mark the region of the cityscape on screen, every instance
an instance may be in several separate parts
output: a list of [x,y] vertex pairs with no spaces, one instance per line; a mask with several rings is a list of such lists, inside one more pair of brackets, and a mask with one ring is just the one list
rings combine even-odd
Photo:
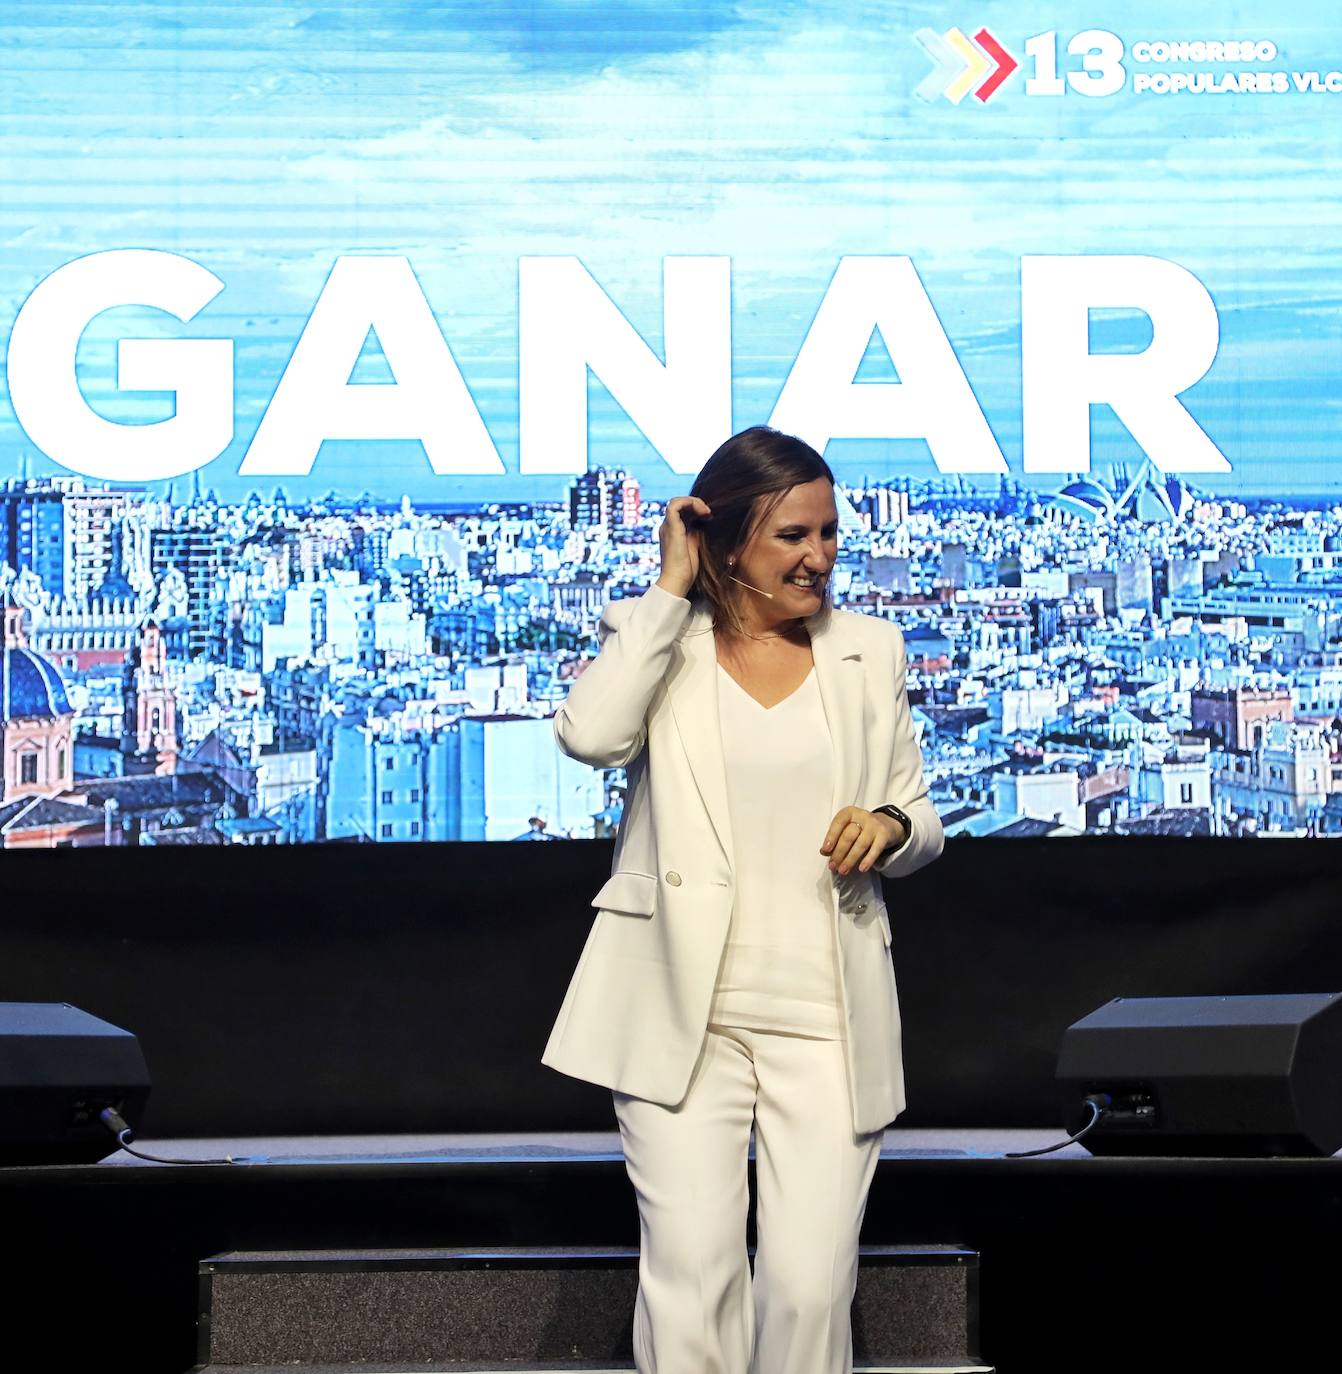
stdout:
[[[158,491],[94,484],[76,476],[12,477],[0,490],[0,588],[6,630],[0,670],[0,837],[5,848],[79,845],[536,840],[609,837],[621,818],[624,770],[591,770],[556,749],[550,717],[596,649],[596,624],[607,599],[639,595],[656,578],[662,502],[642,501],[637,481],[620,468],[596,468],[558,488],[557,500],[430,506],[335,493],[291,504],[282,486],[223,504],[193,476]],[[840,483],[835,605],[897,622],[908,646],[907,686],[931,794],[950,837],[1115,834],[1316,836],[1342,833],[1342,506],[1212,496],[1143,462],[1028,490],[1006,477],[988,490],[952,477]]]

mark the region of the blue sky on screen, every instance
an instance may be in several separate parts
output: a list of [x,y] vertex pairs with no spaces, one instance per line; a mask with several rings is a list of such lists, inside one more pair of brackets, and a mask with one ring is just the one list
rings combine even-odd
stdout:
[[[1145,253],[1176,260],[1206,284],[1221,316],[1218,360],[1183,400],[1234,466],[1232,477],[1194,479],[1207,490],[1319,493],[1342,489],[1342,94],[1026,97],[1019,71],[988,104],[916,98],[930,66],[913,33],[985,25],[1019,59],[1031,34],[1080,28],[1074,8],[1016,5],[565,3],[518,4],[7,4],[0,14],[0,346],[27,293],[63,262],[105,248],[152,247],[190,255],[228,284],[188,331],[236,338],[237,438],[201,479],[230,497],[255,484],[236,469],[333,262],[340,253],[408,254],[510,474],[517,474],[517,259],[524,254],[577,254],[655,350],[661,347],[661,259],[668,254],[729,254],[733,273],[734,424],[766,421],[841,255],[910,254],[1013,473],[1021,478],[1019,261],[1024,254]],[[1274,69],[1342,69],[1342,31],[1325,5],[1173,3],[1124,5],[1083,19],[1125,39],[1271,39],[1281,50]],[[285,480],[289,491],[347,489],[432,500],[557,496],[564,479],[444,479],[432,475],[417,444],[327,443],[308,482]],[[114,392],[114,339],[170,331],[158,313],[125,309],[96,320],[80,348],[80,379],[98,410],[128,422],[163,418],[167,400]],[[630,468],[654,497],[685,489],[596,381],[591,385],[591,462]],[[921,441],[834,441],[827,454],[843,476],[936,475]],[[52,470],[26,439],[0,389],[0,476]],[[1095,461],[1134,460],[1140,451],[1106,409],[1095,410]],[[1096,320],[1093,347],[1140,349],[1151,331],[1143,317]],[[880,378],[883,359],[870,357],[862,375]]]

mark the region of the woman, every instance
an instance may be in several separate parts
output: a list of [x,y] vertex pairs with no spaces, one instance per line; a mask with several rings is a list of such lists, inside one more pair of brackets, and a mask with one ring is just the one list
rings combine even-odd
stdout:
[[[858,1235],[885,1128],[904,1107],[899,1020],[887,918],[878,877],[909,873],[940,854],[943,830],[927,795],[905,691],[903,638],[892,623],[830,608],[829,581],[838,546],[833,472],[803,441],[757,426],[727,440],[707,462],[687,496],[672,499],[660,530],[661,576],[643,596],[607,604],[600,625],[601,648],[553,719],[560,749],[597,767],[626,766],[628,787],[610,878],[591,903],[598,912],[542,1058],[552,1068],[611,1088],[627,1166],[640,1209],[641,1252],[633,1340],[641,1374],[839,1374],[851,1370],[850,1308],[857,1277]],[[746,1250],[747,1158],[753,1119],[757,1170],[756,1255],[753,1283]]]

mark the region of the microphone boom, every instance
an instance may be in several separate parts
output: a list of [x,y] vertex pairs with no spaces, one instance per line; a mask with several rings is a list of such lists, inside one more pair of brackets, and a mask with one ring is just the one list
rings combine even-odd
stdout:
[[729,574],[732,580],[738,582],[739,585],[747,586],[748,588],[769,599],[774,599],[774,594],[762,590],[742,581],[741,579]]

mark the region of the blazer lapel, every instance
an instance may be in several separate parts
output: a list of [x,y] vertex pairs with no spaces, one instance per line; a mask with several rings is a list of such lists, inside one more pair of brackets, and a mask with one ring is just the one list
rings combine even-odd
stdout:
[[733,851],[717,696],[716,653],[711,611],[704,602],[698,602],[678,641],[668,679],[668,695],[676,725],[699,792],[729,865]]
[[[717,661],[711,611],[704,602],[696,602],[694,611],[679,639],[667,680],[669,704],[700,795],[729,863],[733,852],[718,705]],[[834,780],[830,815],[855,802],[862,772],[864,689],[860,646],[833,613],[827,622],[811,628],[812,651],[819,690],[834,748]]]
[[863,770],[865,687],[860,645],[840,619],[831,612],[827,624],[812,631],[812,648],[818,684],[834,750],[834,783],[830,811],[831,819],[842,807],[855,804]]

